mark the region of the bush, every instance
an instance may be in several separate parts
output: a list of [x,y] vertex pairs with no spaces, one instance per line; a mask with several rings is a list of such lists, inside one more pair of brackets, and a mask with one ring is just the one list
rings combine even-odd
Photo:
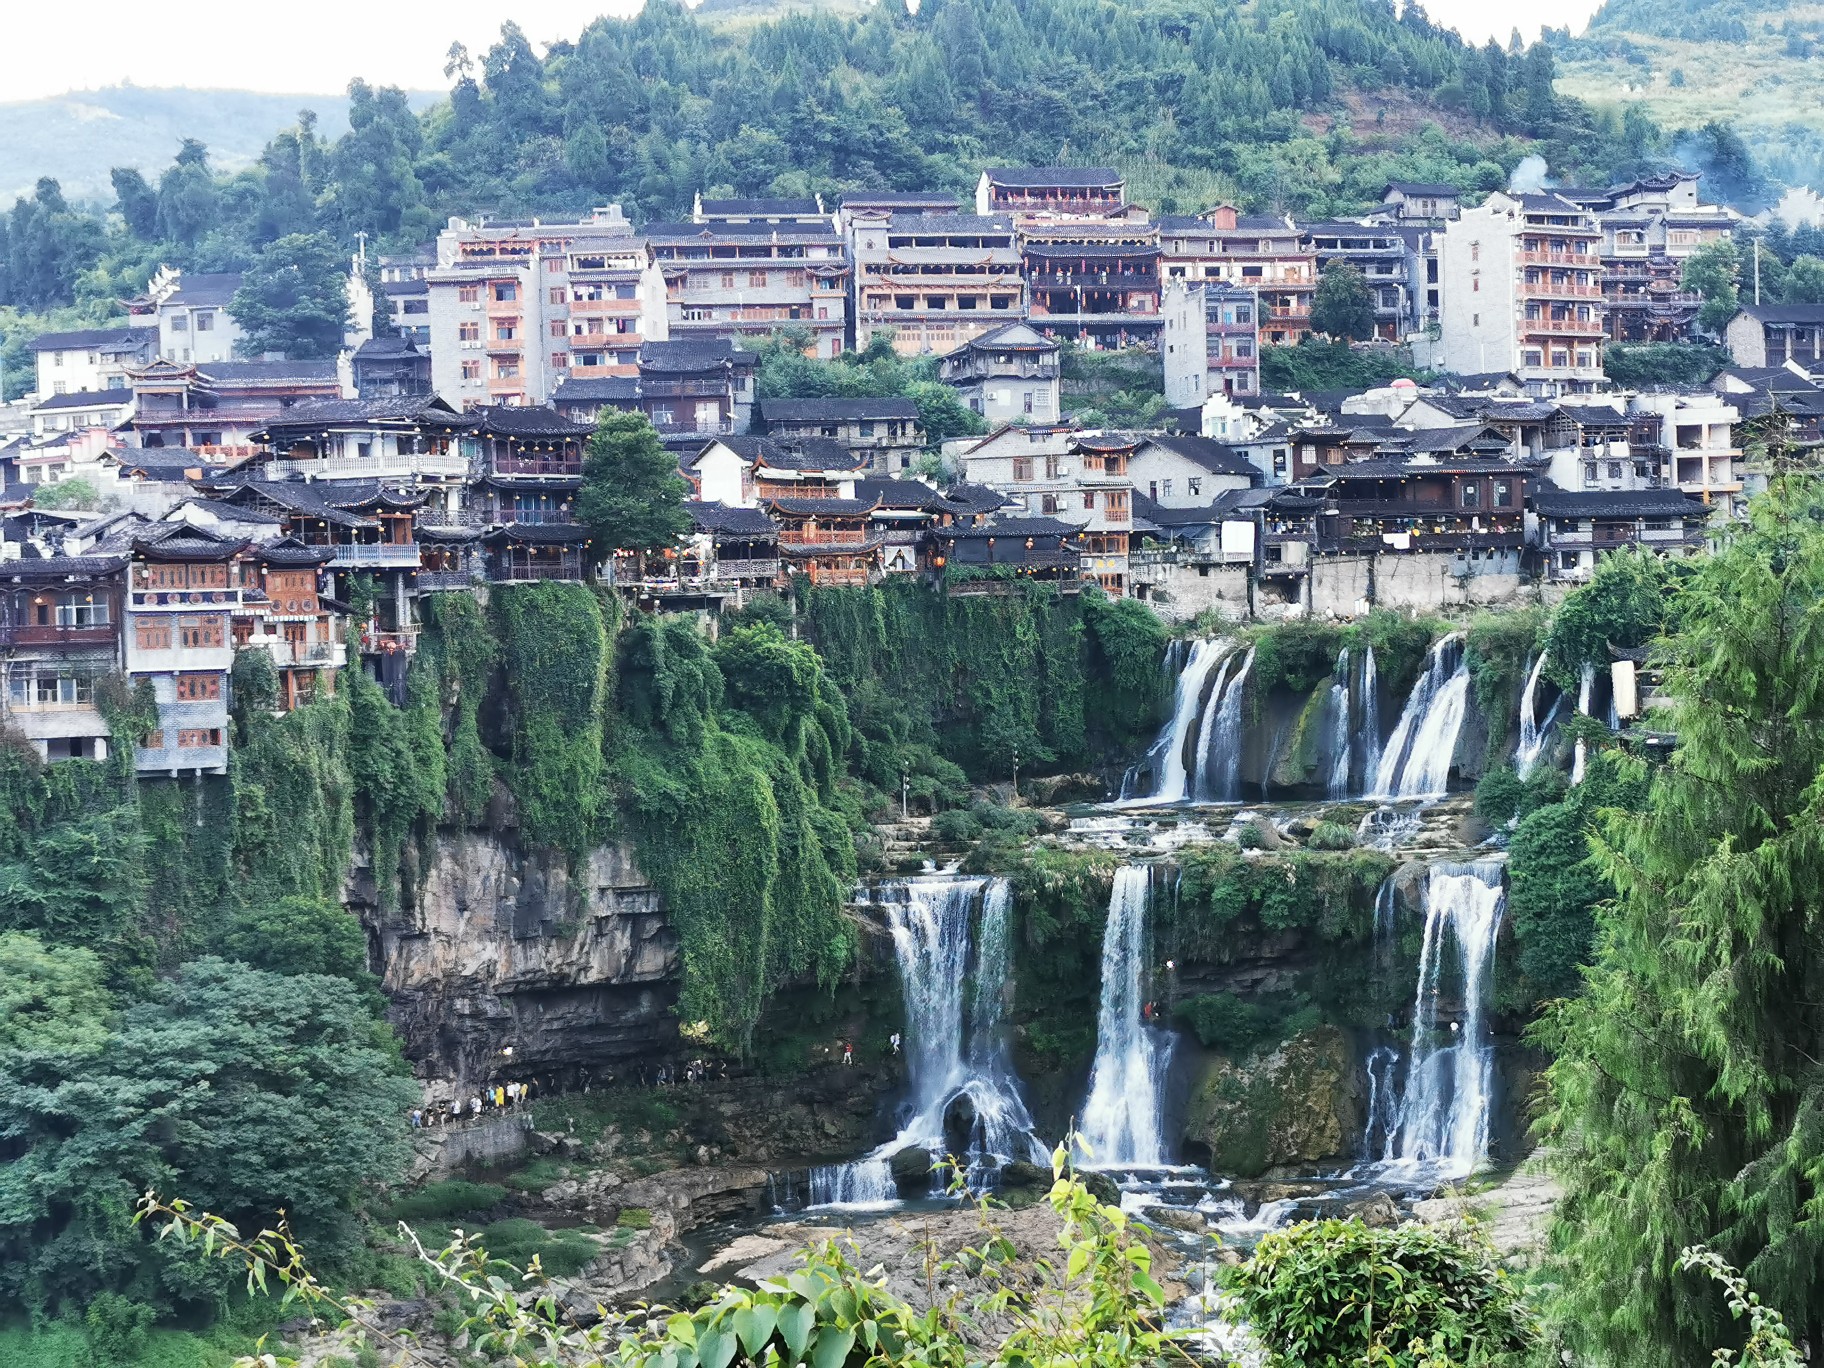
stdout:
[[1267,848],[1270,843],[1270,837],[1267,829],[1259,818],[1244,824],[1237,834],[1237,842],[1243,850],[1257,850]]
[[453,1217],[484,1212],[498,1205],[508,1195],[506,1188],[498,1185],[455,1180],[448,1180],[429,1184],[398,1197],[384,1208],[382,1215],[387,1222],[443,1222]]
[[1352,849],[1356,844],[1355,835],[1348,827],[1336,822],[1326,821],[1317,824],[1307,839],[1307,846],[1313,850],[1331,852]]
[[1512,767],[1504,765],[1489,770],[1478,783],[1475,792],[1475,812],[1478,818],[1491,827],[1503,826],[1518,813],[1525,794],[1525,785]]
[[982,825],[972,813],[964,810],[950,810],[939,813],[932,821],[931,831],[936,838],[949,844],[968,844],[979,838],[982,833]]
[[84,1315],[84,1330],[97,1368],[126,1368],[139,1361],[145,1348],[149,1330],[156,1318],[156,1308],[113,1292],[101,1292],[93,1298]]
[[536,1256],[546,1276],[574,1277],[600,1252],[599,1242],[580,1229],[549,1230],[526,1218],[511,1218],[490,1224],[478,1233],[477,1241],[490,1257],[524,1271]]
[[1273,1033],[1274,1024],[1270,1013],[1259,1005],[1245,1001],[1233,993],[1224,992],[1197,996],[1178,1002],[1173,1016],[1192,1031],[1203,1045],[1230,1053],[1246,1053]]
[[1273,1368],[1351,1368],[1369,1362],[1400,1368],[1439,1363],[1518,1364],[1537,1336],[1517,1286],[1484,1246],[1469,1244],[1434,1228],[1414,1224],[1373,1230],[1359,1220],[1306,1222],[1263,1237],[1253,1256],[1231,1274],[1230,1286],[1239,1299],[1241,1311],[1268,1350]]
[[630,1207],[621,1209],[617,1217],[616,1224],[622,1228],[641,1231],[650,1229],[652,1222],[651,1212],[644,1208]]

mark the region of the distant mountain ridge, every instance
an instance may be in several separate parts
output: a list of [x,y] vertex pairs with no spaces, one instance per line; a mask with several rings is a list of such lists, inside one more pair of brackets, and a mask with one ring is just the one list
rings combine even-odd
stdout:
[[[69,200],[113,200],[108,171],[119,165],[137,166],[153,178],[168,164],[185,136],[207,144],[214,167],[231,171],[252,163],[275,132],[294,123],[301,108],[317,112],[319,130],[333,138],[347,130],[347,97],[342,94],[271,94],[250,91],[118,86],[0,105],[0,208],[30,190],[41,176],[58,178]],[[409,96],[414,109],[422,109],[443,96],[439,93],[414,93]]]

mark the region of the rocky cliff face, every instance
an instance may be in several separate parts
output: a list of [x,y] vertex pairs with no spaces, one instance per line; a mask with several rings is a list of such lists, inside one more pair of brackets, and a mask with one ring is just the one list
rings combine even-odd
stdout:
[[1306,1165],[1351,1154],[1364,1120],[1360,1071],[1345,1035],[1335,1027],[1325,1026],[1301,1034],[1269,1053],[1240,1060],[1217,1056],[1208,1063],[1191,1099],[1185,1130],[1186,1148],[1215,1170],[1252,1178],[1277,1167]]
[[677,937],[665,922],[657,896],[624,846],[599,847],[573,871],[562,853],[522,851],[508,833],[442,831],[424,856],[416,886],[402,905],[382,911],[366,877],[355,878],[349,902],[367,926],[375,964],[393,1004],[389,1015],[434,1097],[499,1076],[537,1076],[570,1086],[589,1073],[599,1080],[675,1042],[675,1023],[667,1012],[678,991]]

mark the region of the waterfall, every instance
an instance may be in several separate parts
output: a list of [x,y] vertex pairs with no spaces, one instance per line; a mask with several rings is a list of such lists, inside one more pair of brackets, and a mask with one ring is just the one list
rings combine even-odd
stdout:
[[1373,646],[1369,645],[1365,651],[1362,672],[1361,691],[1363,703],[1363,723],[1361,732],[1364,749],[1363,756],[1362,779],[1365,786],[1374,783],[1380,765],[1382,750],[1377,670]]
[[909,1081],[896,1136],[860,1160],[811,1170],[811,1199],[814,1205],[878,1205],[896,1200],[889,1164],[891,1156],[909,1145],[965,1158],[972,1177],[981,1179],[1007,1158],[1043,1158],[1005,1046],[1004,1010],[1009,958],[1008,925],[1012,890],[1005,879],[943,877],[912,880],[892,888],[904,896],[887,907],[906,1016],[903,1047]]
[[[1581,670],[1577,708],[1577,714],[1587,716],[1591,706],[1594,686],[1595,668],[1593,664],[1586,662]],[[1587,746],[1584,740],[1580,739],[1575,742],[1572,773],[1570,780],[1572,786],[1580,784],[1584,778],[1587,758]]]
[[1197,773],[1196,796],[1200,799],[1217,802],[1241,802],[1241,775],[1243,743],[1242,712],[1247,682],[1255,657],[1254,648],[1249,648],[1237,669],[1230,675],[1225,662],[1224,673],[1209,701],[1215,717],[1204,729],[1202,763]]
[[[1176,678],[1173,714],[1148,752],[1145,764],[1132,768],[1123,780],[1121,801],[1143,801],[1160,804],[1183,801],[1188,795],[1193,763],[1186,759],[1198,753],[1199,723],[1205,687],[1211,670],[1230,653],[1231,643],[1225,640],[1199,639],[1189,643],[1188,652],[1180,642],[1174,642],[1167,654],[1168,665],[1181,655],[1183,659]],[[1150,766],[1153,774],[1152,791],[1147,794],[1140,794],[1137,771]]]
[[1435,798],[1447,793],[1449,775],[1468,702],[1469,672],[1461,634],[1450,634],[1433,646],[1427,671],[1414,686],[1394,732],[1380,758],[1372,793],[1379,798]]
[[1391,957],[1393,936],[1395,929],[1397,908],[1394,876],[1390,874],[1382,882],[1377,891],[1374,908],[1373,933],[1373,944],[1377,961],[1383,963]]
[[1367,1056],[1366,1065],[1368,1092],[1365,1124],[1360,1153],[1371,1156],[1383,1152],[1396,1134],[1399,1122],[1399,1103],[1395,1076],[1399,1055],[1393,1047],[1384,1045],[1376,1048]]
[[1331,765],[1326,788],[1328,797],[1333,800],[1345,799],[1349,794],[1351,725],[1351,701],[1349,685],[1350,655],[1347,646],[1339,652],[1334,670],[1327,703],[1330,720]]
[[[1425,1166],[1448,1178],[1467,1176],[1487,1155],[1494,1061],[1486,1014],[1494,950],[1504,905],[1503,860],[1492,858],[1463,863],[1440,862],[1428,871],[1424,938],[1419,967],[1404,1097],[1400,1105],[1398,1131],[1388,1137],[1386,1159],[1405,1166]],[[1461,980],[1462,1019],[1440,1022],[1446,930],[1455,944]]]
[[1163,1113],[1164,1089],[1172,1046],[1169,1034],[1150,1025],[1143,1011],[1151,869],[1143,865],[1127,865],[1116,872],[1103,942],[1097,1050],[1080,1125],[1095,1166],[1161,1167],[1167,1163]]
[[1519,740],[1515,755],[1515,769],[1521,779],[1527,778],[1536,763],[1543,744],[1543,733],[1538,724],[1536,705],[1537,688],[1547,659],[1547,652],[1541,651],[1532,664],[1522,696],[1519,717]]

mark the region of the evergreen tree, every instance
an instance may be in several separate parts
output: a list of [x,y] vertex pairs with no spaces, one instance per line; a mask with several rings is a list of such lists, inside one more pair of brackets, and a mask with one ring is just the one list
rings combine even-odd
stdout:
[[1582,996],[1556,1006],[1538,1035],[1559,1056],[1548,1072],[1548,1109],[1542,1126],[1566,1188],[1554,1228],[1558,1320],[1580,1360],[1650,1368],[1689,1368],[1732,1334],[1721,1297],[1677,1273],[1680,1250],[1702,1242],[1742,1269],[1757,1292],[1818,1343],[1824,1327],[1824,925],[1824,612],[1824,490],[1813,477],[1781,472],[1732,542],[1695,566],[1680,598],[1681,630],[1660,644],[1678,749],[1654,779],[1644,811],[1611,814],[1593,857],[1616,895],[1599,916],[1596,959]]
[[216,205],[216,187],[208,165],[206,146],[193,139],[185,139],[172,165],[160,177],[157,215],[158,231],[161,238],[184,247],[192,247],[211,225]]
[[1737,310],[1739,301],[1740,256],[1731,242],[1716,242],[1701,248],[1687,259],[1682,269],[1682,283],[1686,289],[1700,294],[1704,301],[1698,316],[1699,325],[1711,333],[1720,332]]
[[1374,336],[1374,317],[1373,296],[1361,270],[1348,262],[1333,262],[1324,269],[1314,295],[1311,317],[1312,328],[1333,338],[1356,341],[1366,340]]
[[347,285],[340,251],[328,234],[296,234],[278,239],[263,252],[230,302],[229,311],[245,334],[241,347],[250,356],[276,351],[294,359],[333,357],[341,347],[348,315]]
[[656,431],[643,415],[605,409],[587,447],[577,509],[578,520],[589,528],[596,554],[604,559],[618,550],[637,551],[656,550],[670,545],[691,526],[681,502],[689,488],[678,473],[675,459],[660,443]]
[[128,229],[135,236],[147,242],[156,237],[158,209],[157,193],[138,169],[117,167],[111,170],[110,179],[117,198],[117,206]]

